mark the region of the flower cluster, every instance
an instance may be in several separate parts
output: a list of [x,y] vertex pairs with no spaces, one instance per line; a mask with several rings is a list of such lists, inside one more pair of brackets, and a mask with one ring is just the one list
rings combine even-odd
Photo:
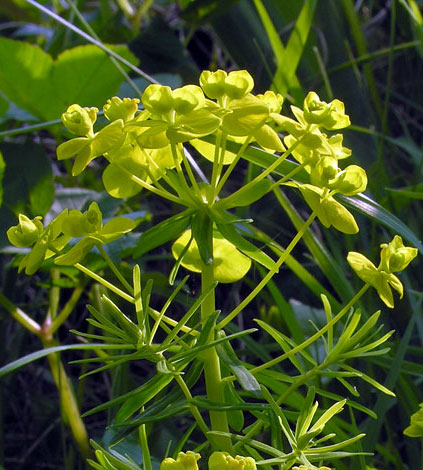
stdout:
[[[92,202],[86,212],[65,209],[44,228],[39,216],[31,220],[25,215],[19,215],[19,224],[8,229],[7,234],[10,243],[17,247],[31,248],[30,252],[20,261],[19,271],[25,269],[25,274],[32,275],[39,269],[44,260],[56,256],[55,263],[59,265],[73,265],[79,262],[97,245],[110,243],[133,229],[136,225],[134,221],[125,217],[117,217],[110,220],[103,225],[101,212],[96,202]],[[80,240],[65,253],[65,248],[74,237]]]
[[[291,154],[299,163],[297,170],[303,168],[308,172],[310,181],[304,184],[285,177],[281,183],[299,188],[307,203],[325,227],[333,227],[347,234],[357,233],[358,227],[353,215],[334,197],[337,193],[352,196],[366,189],[367,179],[365,171],[356,165],[340,168],[339,161],[351,155],[351,151],[343,146],[341,133],[327,134],[347,127],[350,123],[342,102],[336,99],[326,104],[315,92],[310,92],[304,100],[303,109],[290,106],[295,119],[280,114],[284,97],[271,91],[256,95],[252,93],[255,81],[246,70],[229,72],[219,70],[215,72],[205,71],[200,74],[199,85],[188,85],[175,89],[157,84],[148,85],[141,98],[142,110],[137,110],[141,100],[113,97],[103,106],[103,115],[111,122],[97,133],[92,130],[99,110],[72,105],[62,117],[63,125],[77,137],[58,146],[57,155],[59,160],[75,157],[72,173],[77,176],[95,157],[104,156],[108,162],[102,176],[106,191],[114,197],[123,198],[134,196],[144,188],[181,205],[209,219],[210,232],[221,232],[208,241],[210,248],[222,235],[230,245],[234,237],[228,237],[230,229],[225,221],[227,208],[250,204],[271,190],[271,184],[264,177],[277,167]],[[272,153],[279,152],[271,168],[231,195],[222,198],[220,191],[249,144],[255,144]],[[209,183],[198,182],[184,146],[188,142],[201,156],[214,163]],[[176,257],[184,250],[196,251],[195,241],[200,248],[195,264],[184,258],[181,264],[201,271],[201,263],[213,262],[201,249],[203,245],[196,230],[183,235],[183,240],[195,240],[190,250],[187,244],[172,251]],[[228,141],[242,145],[237,153],[226,149]],[[241,278],[251,265],[248,258],[243,264]],[[232,282],[238,276],[230,276],[231,281],[225,281],[223,275],[220,282]],[[174,246],[179,247],[180,238]]]
[[284,142],[288,147],[293,148],[292,155],[305,169],[310,174],[310,184],[290,183],[299,188],[309,206],[315,211],[321,223],[328,228],[332,226],[338,230],[347,234],[353,234],[358,232],[358,227],[352,214],[333,197],[337,193],[348,196],[352,196],[364,191],[367,185],[367,177],[365,171],[357,165],[351,165],[342,170],[339,166],[339,161],[351,155],[351,150],[343,146],[343,137],[341,133],[329,136],[323,131],[331,131],[341,129],[350,125],[349,117],[345,114],[344,105],[340,100],[333,100],[330,104],[320,100],[319,96],[314,92],[309,92],[304,101],[304,111],[292,105],[292,111],[297,120],[281,116],[277,121],[281,129],[290,133],[284,138]]
[[[97,114],[97,108],[83,108],[73,104],[61,118],[69,131],[80,136],[60,145],[57,150],[59,160],[76,157],[73,167],[73,175],[79,174],[94,159],[102,155],[110,162],[103,174],[104,187],[113,197],[129,197],[135,195],[144,187],[189,207],[205,203],[214,204],[218,191],[206,193],[200,191],[180,145],[189,141],[202,156],[214,163],[212,184],[218,185],[222,166],[233,163],[236,155],[202,140],[206,136],[214,136],[224,149],[224,140],[246,143],[254,143],[271,152],[284,152],[286,148],[310,175],[310,183],[302,184],[295,182],[287,183],[299,188],[307,202],[325,227],[333,226],[344,233],[357,233],[358,227],[354,218],[333,196],[337,193],[350,196],[365,190],[367,183],[366,171],[355,165],[340,169],[339,161],[351,155],[351,151],[342,146],[342,134],[327,136],[327,131],[337,131],[351,124],[342,102],[336,99],[327,104],[313,91],[305,97],[303,110],[291,105],[295,120],[280,114],[283,101],[283,97],[270,91],[260,95],[251,94],[255,82],[246,70],[227,73],[223,70],[202,72],[199,81],[200,86],[188,85],[173,90],[169,87],[156,84],[147,87],[141,99],[144,110],[137,113],[139,100],[113,97],[103,108],[104,115],[111,123],[95,134],[93,127]],[[194,191],[188,194],[190,188],[182,171],[181,161],[186,167]],[[276,129],[285,133],[283,142]],[[172,169],[176,169],[178,179],[173,176]],[[166,182],[165,187],[159,181],[163,178]]]
[[381,245],[380,262],[378,268],[368,259],[362,254],[355,252],[349,252],[347,259],[350,265],[356,273],[363,281],[376,289],[382,301],[390,308],[394,308],[393,297],[391,287],[399,293],[401,299],[403,295],[403,287],[401,281],[393,273],[403,271],[413,259],[417,256],[418,249],[410,247],[405,247],[401,237],[396,235],[390,243]]

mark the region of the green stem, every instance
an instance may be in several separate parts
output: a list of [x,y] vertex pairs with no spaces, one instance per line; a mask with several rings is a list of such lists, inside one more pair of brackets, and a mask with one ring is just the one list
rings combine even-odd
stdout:
[[201,200],[201,193],[198,184],[196,180],[190,164],[185,154],[182,144],[180,144],[178,149],[182,157],[182,160],[195,193],[197,194],[197,198],[198,196]]
[[117,287],[92,271],[79,263],[76,263],[74,266],[82,272],[90,277],[99,283],[103,285],[108,289],[121,297],[131,303],[135,303],[133,296],[127,294]]
[[75,288],[70,298],[65,305],[61,311],[52,321],[48,328],[48,331],[51,335],[66,321],[70,314],[74,309],[77,303],[85,289],[85,282],[80,282]]
[[194,198],[190,187],[189,187],[184,174],[182,170],[182,168],[178,159],[178,153],[177,149],[176,144],[172,142],[171,145],[172,157],[173,155],[174,162],[181,185],[187,195],[195,202],[195,198]]
[[223,131],[219,130],[217,132],[214,151],[214,156],[210,186],[211,193],[210,197],[210,201],[214,199],[214,190],[216,186],[217,182],[217,175],[219,156],[219,151],[221,146],[222,132]]
[[133,174],[128,171],[127,169],[115,162],[114,162],[119,168],[121,170],[126,173],[129,178],[134,182],[142,187],[159,196],[169,200],[176,203],[185,205],[189,206],[189,204],[183,199],[170,193],[171,192],[161,190],[150,184]]
[[48,315],[50,315],[50,318],[53,319],[57,316],[57,313],[60,301],[60,288],[55,282],[59,281],[60,277],[60,271],[56,268],[51,269],[51,277],[52,285],[49,290],[49,310]]
[[266,275],[262,280],[244,300],[228,315],[217,325],[217,329],[222,329],[236,317],[262,290],[271,279],[279,270],[282,265],[290,254],[294,248],[301,239],[315,218],[317,213],[313,212],[306,221],[283,253],[275,264],[275,265]]
[[97,247],[108,265],[112,271],[119,280],[129,294],[133,295],[134,291],[132,286],[128,283],[119,270],[108,255],[106,251],[100,243]]
[[23,311],[15,305],[0,292],[0,303],[10,314],[13,318],[25,328],[32,333],[39,336],[42,330],[41,326],[31,318]]
[[193,398],[186,384],[181,375],[175,375],[175,379],[184,394],[185,397],[189,403],[190,410],[197,423],[198,426],[207,438],[209,430],[197,407],[191,403]]
[[[47,356],[54,381],[59,392],[60,400],[63,414],[65,421],[70,427],[72,434],[83,457],[87,458],[93,455],[89,442],[88,434],[81,418],[72,385],[66,373],[58,353],[54,353]],[[52,338],[40,337],[44,348],[48,348],[58,345]]]
[[305,161],[298,166],[292,170],[280,179],[274,183],[273,184],[271,188],[271,190],[280,185],[284,183],[290,179],[297,173],[302,169],[303,169],[306,164]]
[[[143,424],[139,426],[139,438],[143,461],[143,470],[152,470],[152,466],[150,452],[147,437],[146,430],[146,426],[147,425]],[[142,408],[143,412],[144,408]]]
[[[59,392],[62,407],[65,418],[70,427],[75,440],[84,458],[91,456],[91,449],[89,443],[88,435],[84,424],[81,418],[71,383],[67,376],[62,363],[58,354],[52,354],[47,357],[54,380]],[[51,328],[54,323],[51,323],[50,328],[47,332],[37,323],[0,293],[0,304],[23,326],[29,331],[35,334],[40,338],[44,348],[48,348],[57,345],[51,335]],[[56,323],[61,317],[60,313],[55,319]]]
[[[204,372],[207,394],[207,398],[211,401],[217,403],[224,403],[224,384],[221,377],[220,362],[215,347],[209,347],[204,352]],[[226,412],[210,410],[211,431],[219,431],[228,433],[229,429]],[[204,300],[201,306],[201,315],[203,327],[206,324],[209,318],[215,311],[215,294],[213,290]],[[213,264],[208,265],[203,265],[201,276],[202,288],[203,293],[214,281],[214,275]],[[213,438],[212,446],[217,450],[231,452],[232,448],[232,444],[230,438],[225,436],[217,436]],[[215,328],[212,328],[207,342],[213,341],[215,337]]]
[[153,174],[153,173],[149,167],[151,166],[154,169],[159,170],[160,176],[168,185],[174,189],[171,181],[166,174],[166,172],[161,169],[151,156],[149,154],[146,150],[141,148],[141,150],[146,159],[148,160],[149,164],[146,170],[149,176],[157,187],[159,189],[165,192],[166,192],[166,189],[160,184],[159,184],[157,179]]
[[[242,188],[243,191],[247,191],[275,170],[278,166],[282,164],[285,159],[289,156],[302,141],[304,137],[301,137],[291,146],[279,157],[267,168],[256,177],[248,183]],[[297,171],[303,167],[297,167],[282,179],[286,178],[287,179],[290,174]],[[313,128],[310,124],[307,129],[310,133],[313,129]]]
[[230,175],[250,142],[252,138],[252,136],[247,136],[246,140],[244,142],[240,148],[235,158],[231,163],[218,184],[215,193],[216,197],[219,194]]

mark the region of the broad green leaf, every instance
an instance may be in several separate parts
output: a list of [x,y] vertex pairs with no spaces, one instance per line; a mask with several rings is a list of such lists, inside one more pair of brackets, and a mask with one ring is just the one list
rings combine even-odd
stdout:
[[[40,48],[23,41],[18,41],[2,37],[0,39],[0,62],[2,65],[0,69],[0,90],[15,104],[41,119],[50,119],[53,115],[48,111],[57,106],[50,82],[51,74],[53,67],[53,59]],[[58,118],[60,114],[54,114],[54,118]]]
[[133,255],[134,257],[138,257],[168,242],[175,239],[187,228],[190,223],[193,211],[189,209],[181,213],[173,216],[155,225],[143,233],[141,235],[135,247]]
[[314,186],[307,184],[298,186],[305,200],[310,207],[317,215],[320,221],[326,228],[330,228],[332,226],[336,229],[346,234],[356,234],[359,230],[357,223],[351,213],[341,204],[332,197],[322,198],[323,190]]
[[131,179],[131,174],[146,181],[147,175],[145,168],[146,162],[145,157],[138,147],[124,146],[109,157],[110,163],[103,172],[102,177],[103,183],[107,192],[113,197],[118,198],[128,198],[134,196],[142,190],[142,186]]
[[52,177],[52,171],[50,162],[42,146],[30,143],[21,145],[9,143],[1,143],[0,149],[3,153],[4,161],[6,165],[4,173],[3,187],[4,191],[3,200],[3,205],[15,213],[20,212],[24,212],[28,215],[44,215],[49,210],[54,198],[54,189]]
[[[4,38],[0,39],[0,62],[2,66],[0,72],[0,91],[16,105],[42,120],[49,120],[56,119],[72,104],[77,103],[83,106],[96,106],[100,108],[108,99],[116,93],[124,79],[122,75],[112,63],[105,52],[93,45],[79,46],[64,52],[55,61],[39,47],[25,42]],[[133,63],[137,61],[126,46],[111,46],[112,50]]]
[[[93,45],[85,45],[69,49],[59,55],[54,64],[51,79],[58,112],[50,104],[50,109],[46,118],[57,118],[70,104],[77,103],[81,106],[94,106],[101,108],[111,96],[116,94],[124,78],[118,69],[114,66],[105,52]],[[135,58],[126,46],[107,46],[112,50],[132,63],[137,63]]]
[[124,234],[134,229],[136,225],[136,222],[126,217],[116,217],[106,222],[101,230],[101,235],[104,236],[116,234]]
[[267,106],[257,98],[252,95],[248,95],[241,99],[232,101],[230,106],[231,112],[224,115],[222,122],[222,129],[228,134],[236,136],[247,136],[251,135],[262,126],[268,117],[269,111]]

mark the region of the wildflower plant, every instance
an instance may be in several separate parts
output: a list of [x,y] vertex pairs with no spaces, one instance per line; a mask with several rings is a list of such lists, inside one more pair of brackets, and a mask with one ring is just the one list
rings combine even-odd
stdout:
[[[377,323],[381,312],[366,317],[356,305],[368,287],[374,287],[385,305],[394,308],[391,287],[402,296],[403,286],[397,276],[418,254],[415,248],[405,247],[399,235],[381,247],[381,261],[378,267],[360,253],[348,253],[348,263],[365,284],[351,300],[335,312],[335,305],[322,293],[321,298],[327,322],[308,338],[299,342],[259,318],[255,323],[280,349],[273,358],[250,364],[237,356],[233,340],[245,339],[257,329],[233,329],[230,324],[270,282],[317,219],[323,226],[350,235],[360,231],[356,219],[337,195],[353,197],[367,189],[367,173],[358,165],[343,165],[352,152],[344,146],[341,131],[351,123],[340,100],[324,103],[314,91],[306,96],[302,109],[291,105],[292,118],[282,113],[284,97],[270,90],[261,95],[253,95],[254,81],[248,71],[203,71],[197,84],[174,89],[154,83],[146,88],[140,100],[113,97],[102,107],[108,125],[95,131],[98,109],[71,105],[62,116],[63,125],[75,137],[57,146],[58,160],[73,159],[72,176],[87,171],[92,160],[103,157],[106,162],[102,175],[105,190],[114,198],[128,199],[145,190],[174,204],[179,212],[141,233],[131,251],[135,259],[169,242],[175,266],[167,274],[174,291],[159,310],[151,305],[153,282],[143,283],[139,266],[133,266],[131,278],[117,267],[103,246],[136,229],[136,222],[125,216],[114,217],[103,223],[103,215],[94,201],[85,212],[67,209],[44,226],[40,217],[19,216],[19,223],[7,232],[11,244],[29,249],[18,268],[31,276],[50,259],[56,267],[73,266],[111,291],[102,295],[98,305],[88,307],[93,332],[74,332],[88,343],[83,346],[102,353],[79,361],[102,365],[90,370],[89,374],[111,369],[128,361],[147,361],[157,372],[133,390],[89,411],[87,415],[118,406],[112,422],[120,439],[136,429],[143,460],[139,464],[93,442],[95,453],[88,462],[96,469],[151,469],[153,459],[160,459],[160,470],[197,470],[201,455],[210,470],[301,469],[330,468],[336,459],[360,454],[354,445],[364,435],[337,436],[336,416],[346,407],[373,414],[358,401],[359,389],[354,384],[360,378],[387,395],[393,392],[350,364],[356,358],[387,353],[388,348],[380,348],[393,332],[381,334]],[[254,243],[255,221],[240,219],[237,211],[280,189],[300,192],[310,211],[290,243],[281,250],[263,249]],[[172,456],[150,454],[152,437],[145,425],[159,426],[165,419],[175,419],[182,414],[190,417],[192,425],[181,437]],[[244,279],[254,264],[264,273],[261,281],[230,312],[218,310],[215,293],[221,283],[232,283]],[[201,292],[180,318],[175,318],[173,304],[188,280],[178,275],[183,269],[201,277]],[[250,158],[249,150],[259,148],[262,168],[245,184],[240,186],[236,175],[241,160]],[[98,250],[116,277],[116,284],[82,263],[93,249]],[[314,385],[334,380],[341,384],[348,398],[328,394]],[[316,394],[333,402],[323,410],[315,398]],[[321,345],[324,357],[314,355],[312,345]]]

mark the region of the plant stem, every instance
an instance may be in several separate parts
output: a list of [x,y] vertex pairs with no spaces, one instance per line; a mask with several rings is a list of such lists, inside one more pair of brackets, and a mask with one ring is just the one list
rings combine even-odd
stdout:
[[119,270],[115,265],[109,256],[104,248],[100,243],[97,247],[110,268],[117,278],[118,278],[122,285],[126,288],[127,292],[133,295],[134,291],[132,286],[128,283]]
[[[140,445],[142,453],[143,461],[143,469],[146,470],[152,470],[152,466],[150,452],[147,437],[146,430],[146,426],[147,425],[143,424],[139,426],[139,437]],[[144,407],[141,409],[144,410]]]
[[188,175],[190,181],[194,190],[198,197],[201,197],[200,189],[196,180],[190,164],[184,152],[182,144],[179,144],[179,147],[177,147],[177,151],[179,151],[181,155],[183,163]]
[[186,384],[181,375],[177,374],[175,377],[176,382],[177,382],[188,401],[189,402],[190,410],[197,423],[198,426],[207,438],[209,430],[197,407],[191,403],[193,397],[192,396],[189,389]]
[[[90,457],[92,453],[87,432],[84,424],[81,418],[72,385],[66,373],[58,353],[54,353],[47,356],[54,381],[59,392],[60,400],[64,419],[71,429],[72,434],[83,457],[86,458]],[[44,348],[56,346],[57,342],[52,338],[40,337]]]
[[9,312],[11,316],[29,331],[35,335],[39,336],[41,332],[41,326],[31,318],[23,311],[15,305],[0,292],[0,304]]
[[244,300],[228,315],[217,325],[217,329],[222,329],[238,315],[262,290],[270,280],[278,271],[289,255],[300,240],[308,228],[316,217],[316,213],[312,212],[308,219],[306,220],[301,228],[275,264],[275,265],[266,275],[262,280]]
[[75,288],[70,298],[65,305],[61,311],[52,321],[50,325],[48,330],[51,335],[64,323],[70,314],[72,312],[85,289],[85,282],[80,282]]
[[245,150],[249,144],[252,138],[252,136],[247,136],[246,140],[244,142],[240,148],[235,158],[231,163],[224,174],[223,175],[218,184],[215,192],[215,196],[217,196],[220,192],[236,165],[240,159]]
[[[217,403],[224,403],[224,384],[221,379],[220,362],[215,347],[209,347],[204,352],[204,372],[207,394],[207,398],[211,401]],[[228,433],[229,431],[227,416],[225,412],[210,410],[211,431],[219,431]],[[201,306],[201,315],[203,326],[207,323],[209,316],[215,312],[215,294],[213,290],[204,300]],[[202,288],[203,293],[214,281],[214,275],[213,264],[208,265],[203,265],[201,276]],[[217,436],[213,438],[212,446],[217,450],[231,452],[232,448],[232,444],[230,438],[225,436]],[[213,341],[215,336],[215,328],[212,328],[207,342]]]
[[[193,191],[191,191],[190,187],[189,187],[184,174],[180,163],[178,159],[178,150],[176,144],[172,142],[171,145],[171,150],[175,166],[179,179],[181,186],[181,187],[187,196],[190,197],[195,203],[195,199],[191,193],[195,192],[196,187],[194,185],[193,187]],[[195,179],[191,172],[192,177]]]

